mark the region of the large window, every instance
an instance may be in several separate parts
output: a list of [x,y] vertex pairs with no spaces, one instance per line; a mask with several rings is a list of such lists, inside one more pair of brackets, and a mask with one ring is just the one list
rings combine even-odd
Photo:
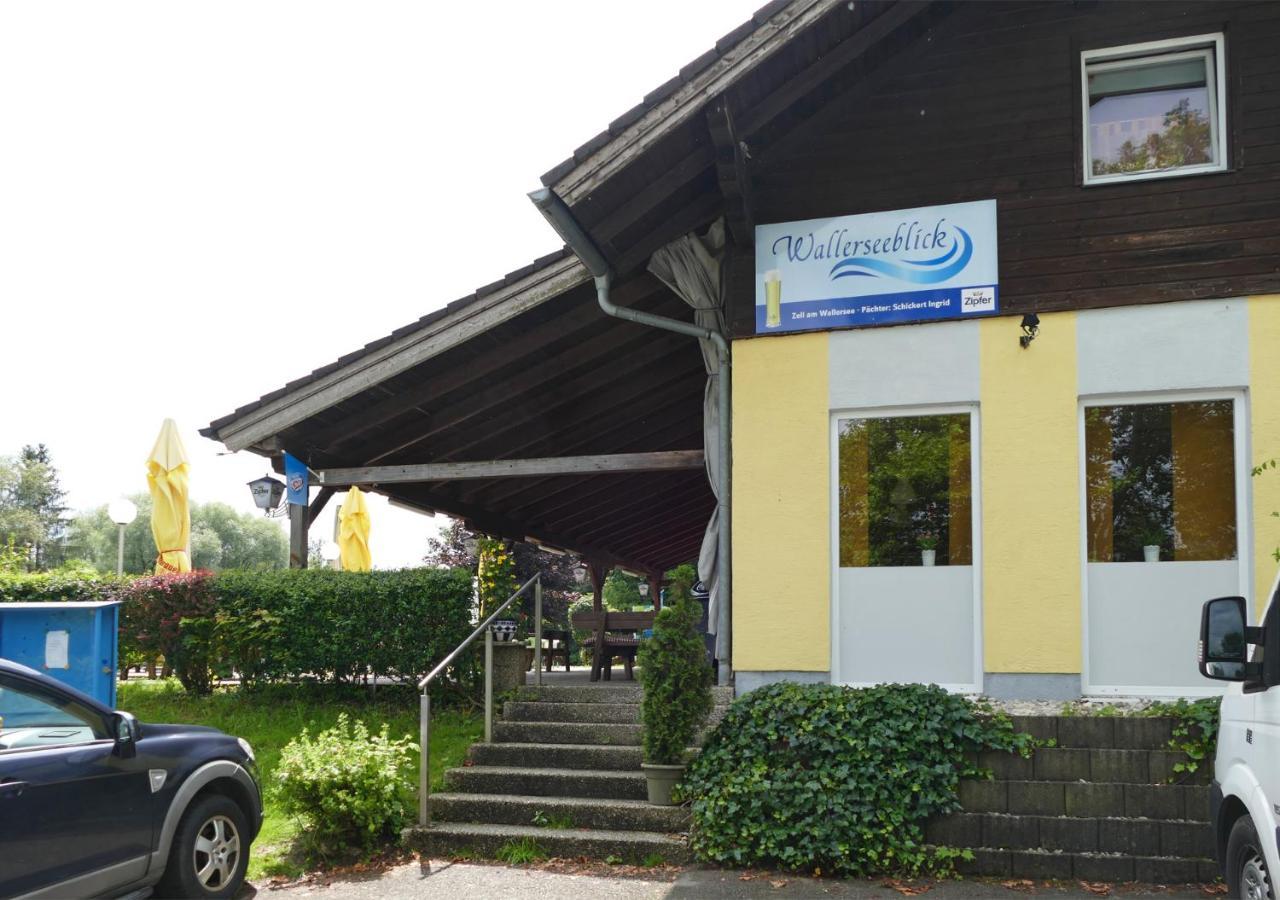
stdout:
[[1084,113],[1084,180],[1086,184],[1224,170],[1225,82],[1223,75],[1223,40],[1220,34],[1087,51],[1082,54]]
[[972,500],[970,415],[965,414],[843,419],[838,422],[839,504],[839,563],[841,567],[972,565]]
[[1237,551],[1235,486],[1234,413],[1232,400],[1086,407],[1085,412],[1086,486],[1088,558],[1092,562],[1235,560]]

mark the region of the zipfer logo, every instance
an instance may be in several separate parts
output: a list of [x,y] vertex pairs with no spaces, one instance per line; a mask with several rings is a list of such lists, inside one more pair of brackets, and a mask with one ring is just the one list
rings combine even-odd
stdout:
[[962,289],[961,294],[961,313],[994,312],[996,308],[994,287],[975,287]]

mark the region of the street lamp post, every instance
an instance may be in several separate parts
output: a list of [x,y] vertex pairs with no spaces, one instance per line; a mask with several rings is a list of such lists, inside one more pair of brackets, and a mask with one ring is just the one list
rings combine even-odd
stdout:
[[119,498],[108,504],[108,516],[118,527],[117,576],[121,576],[123,572],[123,562],[125,531],[128,525],[134,521],[137,515],[137,507],[133,502],[125,498]]

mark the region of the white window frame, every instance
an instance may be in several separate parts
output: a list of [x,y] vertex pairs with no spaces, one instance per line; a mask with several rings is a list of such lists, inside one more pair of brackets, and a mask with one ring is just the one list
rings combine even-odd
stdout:
[[1201,698],[1221,695],[1225,690],[1223,682],[1209,682],[1202,687],[1099,685],[1092,682],[1090,672],[1088,510],[1086,427],[1086,409],[1093,407],[1122,406],[1217,401],[1231,401],[1233,405],[1233,433],[1234,447],[1237,556],[1239,594],[1245,598],[1250,624],[1259,617],[1253,598],[1253,514],[1251,498],[1251,420],[1246,389],[1223,389],[1113,393],[1083,396],[1079,399],[1077,417],[1080,543],[1081,613],[1081,686],[1084,697],[1115,697]]
[[975,696],[982,694],[984,683],[984,637],[982,583],[982,508],[980,406],[976,401],[951,404],[841,408],[829,410],[830,544],[830,682],[834,684],[856,687],[870,687],[880,682],[858,682],[845,680],[840,670],[840,648],[839,461],[839,436],[841,420],[967,415],[970,423],[971,485],[973,625],[974,631],[972,644],[974,681],[970,683],[946,683],[939,686],[952,693]]
[[[1224,34],[1215,33],[1082,51],[1080,65],[1083,168],[1083,184],[1087,186],[1220,172],[1228,170],[1228,152],[1226,107],[1225,48]],[[1211,137],[1216,161],[1210,164],[1179,167],[1142,172],[1093,175],[1088,77],[1089,73],[1125,67],[1137,61],[1155,58],[1170,59],[1192,58],[1196,56],[1206,57],[1206,87],[1208,96]]]

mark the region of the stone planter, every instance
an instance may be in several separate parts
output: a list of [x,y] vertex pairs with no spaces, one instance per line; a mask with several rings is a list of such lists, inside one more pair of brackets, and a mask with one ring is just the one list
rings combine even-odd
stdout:
[[651,805],[660,806],[675,806],[672,796],[673,788],[683,775],[685,769],[685,765],[666,765],[642,763],[641,767],[646,777],[648,801]]
[[932,567],[935,565],[936,557],[936,549],[921,549],[922,565],[926,567]]
[[1144,562],[1160,562],[1160,545],[1143,545]]
[[496,696],[523,685],[525,681],[527,647],[521,643],[511,642],[494,642],[493,647],[493,691]]

